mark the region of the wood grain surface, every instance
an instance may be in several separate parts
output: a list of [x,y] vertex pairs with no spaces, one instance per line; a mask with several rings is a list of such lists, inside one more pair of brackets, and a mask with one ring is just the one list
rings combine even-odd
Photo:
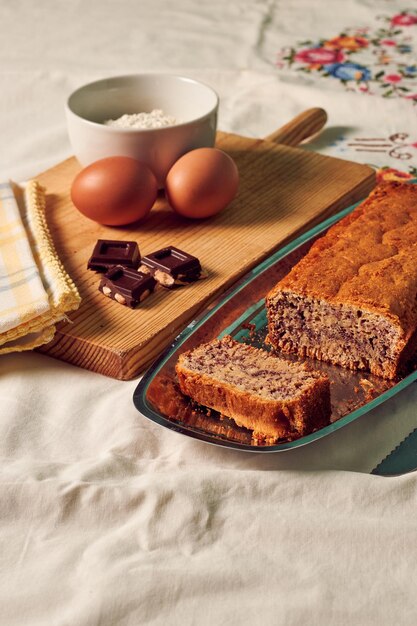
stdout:
[[[80,309],[70,315],[70,320],[59,325],[54,340],[40,350],[46,354],[111,377],[127,380],[136,376],[147,367],[189,321],[212,299],[260,261],[275,251],[291,238],[327,217],[367,195],[375,183],[373,170],[366,166],[267,141],[218,132],[216,145],[230,154],[236,161],[240,174],[240,186],[237,198],[220,214],[214,218],[198,221],[188,220],[173,214],[162,194],[146,221],[126,227],[104,227],[85,218],[72,205],[69,194],[71,182],[81,168],[75,158],[70,158],[37,177],[47,191],[47,218],[58,253],[68,272],[74,280],[82,297]],[[99,275],[86,269],[88,259],[98,238],[137,240],[142,255],[171,244],[199,257],[209,278],[174,291],[161,288],[135,309],[131,310],[105,297],[98,291]]]

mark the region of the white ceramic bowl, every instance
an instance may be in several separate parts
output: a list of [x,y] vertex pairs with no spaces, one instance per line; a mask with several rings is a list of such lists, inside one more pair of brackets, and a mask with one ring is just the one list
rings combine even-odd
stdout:
[[[99,159],[111,156],[129,156],[147,163],[157,177],[159,185],[163,186],[167,173],[176,160],[190,150],[201,147],[209,147],[214,146],[219,98],[215,91],[208,86],[195,80],[177,75],[154,73],[122,76],[105,79],[84,85],[71,94],[66,105],[66,114],[69,137],[74,153],[81,164],[85,166]],[[161,109],[165,115],[169,115],[180,121],[176,125],[154,129],[127,129],[103,125],[104,120],[120,118],[123,114],[148,112],[154,109]]]

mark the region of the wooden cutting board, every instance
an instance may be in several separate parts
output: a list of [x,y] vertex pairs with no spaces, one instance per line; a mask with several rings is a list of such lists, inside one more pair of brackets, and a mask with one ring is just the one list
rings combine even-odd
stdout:
[[[42,352],[76,365],[112,377],[125,380],[131,379],[145,369],[191,319],[211,300],[251,268],[300,232],[367,195],[375,183],[373,170],[366,166],[313,153],[275,142],[296,143],[307,135],[309,119],[306,115],[303,130],[294,123],[264,140],[218,132],[216,145],[230,154],[237,163],[240,174],[240,186],[237,198],[218,216],[202,221],[187,220],[175,215],[162,195],[145,222],[127,227],[104,227],[85,218],[72,205],[69,193],[72,181],[81,168],[75,158],[68,159],[37,177],[47,191],[47,220],[60,258],[79,289],[82,299],[79,310],[70,314],[70,321],[61,323],[52,342],[41,348]],[[208,274],[208,278],[174,291],[161,288],[137,308],[131,310],[105,297],[98,291],[99,275],[86,269],[88,259],[98,238],[136,240],[143,255],[172,244],[198,257]]]

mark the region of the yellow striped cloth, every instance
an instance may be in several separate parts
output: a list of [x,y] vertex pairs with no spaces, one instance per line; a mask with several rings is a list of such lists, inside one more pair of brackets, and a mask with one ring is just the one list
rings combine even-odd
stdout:
[[10,182],[0,183],[0,353],[32,349],[51,340],[55,332],[55,324],[66,317],[66,313],[78,308],[81,300],[76,287],[66,272],[57,255],[45,220],[45,191],[36,180],[20,185]]

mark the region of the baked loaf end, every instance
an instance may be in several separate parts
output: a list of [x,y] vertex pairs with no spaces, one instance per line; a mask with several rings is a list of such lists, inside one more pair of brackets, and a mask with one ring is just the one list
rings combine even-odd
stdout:
[[373,373],[389,379],[397,376],[415,351],[417,320],[417,185],[393,182],[379,185],[363,203],[315,242],[308,253],[273,289],[267,296],[268,340],[274,346],[282,350],[327,361],[353,369],[368,369]]
[[321,373],[310,371],[303,365],[289,363],[266,352],[234,341],[229,335],[222,339],[203,344],[193,350],[180,355],[176,368],[181,391],[199,403],[211,408],[232,419],[239,425],[254,431],[253,438],[273,441],[283,438],[294,439],[329,423],[331,410],[330,403],[330,386],[329,379]]

